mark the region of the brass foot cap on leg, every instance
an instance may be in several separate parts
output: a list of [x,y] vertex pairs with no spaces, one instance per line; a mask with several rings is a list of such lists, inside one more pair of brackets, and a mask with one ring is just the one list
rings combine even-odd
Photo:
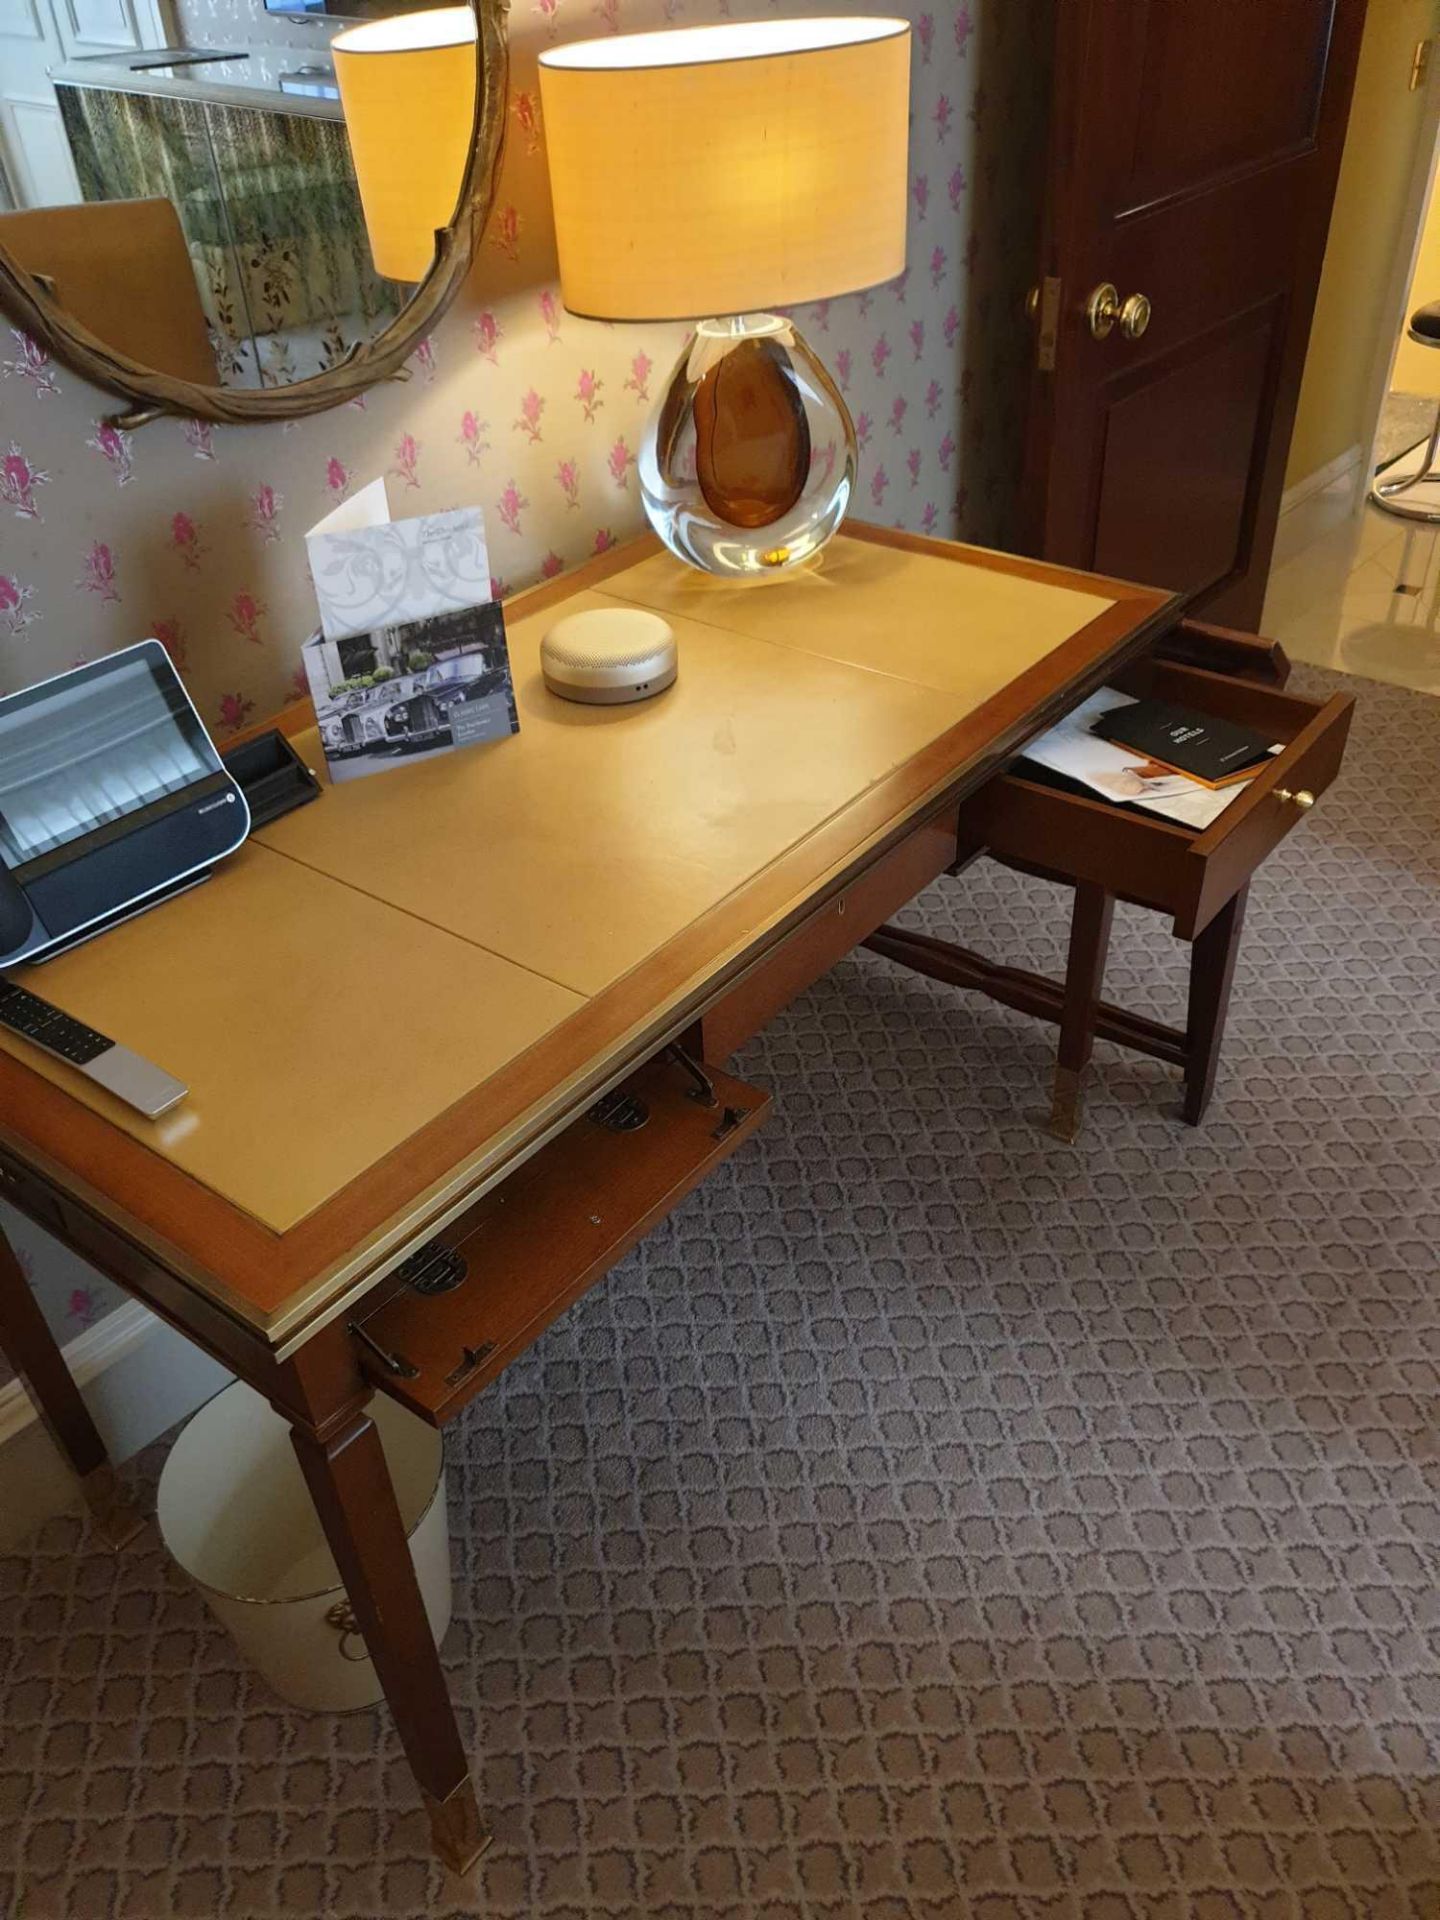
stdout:
[[1081,1075],[1077,1070],[1056,1068],[1049,1131],[1057,1138],[1067,1143],[1073,1143],[1080,1129],[1083,1109],[1083,1097]]
[[436,1853],[444,1865],[459,1876],[468,1873],[491,1843],[492,1836],[482,1823],[473,1783],[468,1777],[443,1800],[436,1800],[427,1793],[423,1796],[431,1827],[432,1838]]
[[113,1466],[106,1464],[94,1469],[81,1480],[82,1493],[96,1532],[112,1550],[121,1549],[135,1539],[145,1525],[145,1517],[119,1485]]

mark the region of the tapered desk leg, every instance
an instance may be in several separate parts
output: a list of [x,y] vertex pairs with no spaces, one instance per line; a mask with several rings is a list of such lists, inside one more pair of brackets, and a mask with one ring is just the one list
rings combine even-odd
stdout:
[[104,1444],[6,1236],[0,1230],[0,1347],[27,1389],[48,1432],[78,1477],[96,1532],[113,1549],[126,1545],[143,1528],[143,1517],[120,1488]]
[[431,1631],[377,1428],[362,1412],[328,1442],[292,1425],[292,1440],[355,1615],[382,1684],[410,1765],[425,1798],[437,1853],[457,1874],[467,1871],[488,1844],[438,1653]]
[[1073,1141],[1079,1130],[1083,1105],[1082,1074],[1092,1055],[1096,1015],[1102,987],[1114,908],[1114,896],[1094,884],[1081,882],[1076,885],[1050,1126],[1059,1139]]
[[1182,1114],[1188,1124],[1199,1125],[1214,1090],[1249,888],[1242,888],[1196,937],[1192,949],[1186,1035],[1185,1091]]

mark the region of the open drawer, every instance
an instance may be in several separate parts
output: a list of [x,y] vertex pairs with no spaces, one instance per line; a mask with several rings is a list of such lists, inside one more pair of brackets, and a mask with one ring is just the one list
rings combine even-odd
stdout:
[[768,1094],[709,1067],[700,1072],[669,1051],[649,1062],[412,1257],[371,1294],[348,1326],[364,1371],[373,1384],[437,1427],[455,1415],[584,1290],[605,1273],[755,1129],[771,1103]]
[[1275,687],[1149,657],[1116,674],[1112,684],[1134,695],[1169,699],[1266,732],[1285,747],[1203,832],[1043,784],[1016,770],[997,777],[961,807],[959,840],[962,850],[986,848],[1000,858],[1098,884],[1117,896],[1173,915],[1176,936],[1192,939],[1235,894],[1331,784],[1341,763],[1354,702],[1335,695],[1323,704]]

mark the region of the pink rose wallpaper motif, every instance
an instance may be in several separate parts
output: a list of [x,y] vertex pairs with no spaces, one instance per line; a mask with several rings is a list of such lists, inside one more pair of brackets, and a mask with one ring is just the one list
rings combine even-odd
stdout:
[[86,443],[107,461],[120,487],[129,484],[134,478],[133,436],[117,428],[107,420],[98,420],[95,425],[95,431]]
[[254,710],[254,701],[237,692],[221,695],[217,709],[219,728],[222,733],[234,733],[245,726]]
[[538,90],[523,88],[513,91],[511,102],[511,111],[525,146],[526,154],[533,155],[539,152],[540,146],[540,104]]
[[27,383],[38,398],[59,393],[57,372],[46,349],[21,329],[11,328],[10,333],[16,349],[16,357],[0,361],[0,379],[18,379]]
[[228,622],[235,633],[254,646],[262,644],[260,623],[265,614],[265,608],[250,591],[240,590],[233,597],[227,615]]
[[16,442],[12,440],[0,464],[0,502],[11,507],[17,517],[31,519],[40,518],[36,498],[36,489],[49,483],[51,475],[31,464]]
[[201,538],[198,526],[186,512],[179,511],[172,516],[170,530],[171,546],[186,568],[192,571],[197,570],[207,548]]
[[605,404],[599,396],[604,383],[593,369],[582,369],[577,380],[576,397],[581,404],[586,422],[593,422],[598,412]]
[[518,536],[522,530],[520,514],[531,504],[521,494],[513,479],[505,488],[498,503],[499,518],[503,526]]
[[477,353],[493,365],[498,365],[498,344],[501,332],[493,312],[483,311],[473,322],[472,332]]
[[501,207],[492,216],[487,232],[488,242],[510,261],[518,261],[523,223],[518,209],[513,204]]
[[482,455],[490,450],[490,443],[485,437],[488,431],[489,422],[478,418],[473,410],[467,409],[461,416],[460,430],[456,440],[465,448],[468,463],[472,465],[478,464]]
[[388,473],[400,481],[403,487],[418,488],[420,484],[418,473],[419,445],[414,436],[408,432],[402,434],[395,447]]
[[513,429],[522,434],[533,444],[538,443],[542,437],[540,421],[547,402],[538,390],[532,387],[521,398],[518,418],[513,422]]
[[120,595],[116,579],[115,561],[109,546],[102,542],[95,542],[84,558],[77,582],[84,590],[96,595],[103,601],[119,602]]
[[28,584],[23,584],[12,575],[0,574],[0,630],[12,636],[17,636],[33,623],[39,615],[26,609],[34,594],[34,588]]
[[283,496],[270,483],[262,483],[250,497],[250,523],[267,546],[280,538],[279,518],[283,505]]

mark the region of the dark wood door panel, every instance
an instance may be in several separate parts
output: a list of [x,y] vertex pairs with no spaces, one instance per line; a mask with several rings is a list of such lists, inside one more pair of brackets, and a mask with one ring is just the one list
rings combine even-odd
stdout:
[[[1117,215],[1181,193],[1195,193],[1233,173],[1258,169],[1308,149],[1315,140],[1335,0],[1188,0],[1181,5],[1148,2],[1135,9],[1141,47],[1137,126],[1131,164],[1120,182]],[[1305,49],[1305,59],[1293,58],[1295,48]]]
[[1178,591],[1195,592],[1216,585],[1244,565],[1246,509],[1271,380],[1278,301],[1259,316],[1190,352],[1165,376],[1150,372],[1130,391],[1116,394],[1107,416],[1094,535],[1096,565],[1123,578],[1164,580]]
[[1103,568],[1197,595],[1209,614],[1246,628],[1258,620],[1367,0],[1063,0],[1058,8],[1048,187],[1035,311],[1054,320],[1038,329],[1026,448],[1026,507],[1031,539],[1047,559]]
[[[1145,364],[1160,378],[1167,374],[1169,357],[1289,291],[1292,266],[1290,248],[1276,248],[1273,237],[1293,215],[1295,187],[1291,168],[1287,165],[1119,225],[1107,234],[1092,255],[1094,278],[1113,281],[1122,292],[1142,291],[1152,304],[1149,325],[1140,341],[1126,340],[1117,327],[1105,340],[1094,341],[1083,327],[1076,327],[1073,349],[1078,365],[1099,376],[1136,376]],[[1083,276],[1078,285],[1087,294],[1092,281]]]

